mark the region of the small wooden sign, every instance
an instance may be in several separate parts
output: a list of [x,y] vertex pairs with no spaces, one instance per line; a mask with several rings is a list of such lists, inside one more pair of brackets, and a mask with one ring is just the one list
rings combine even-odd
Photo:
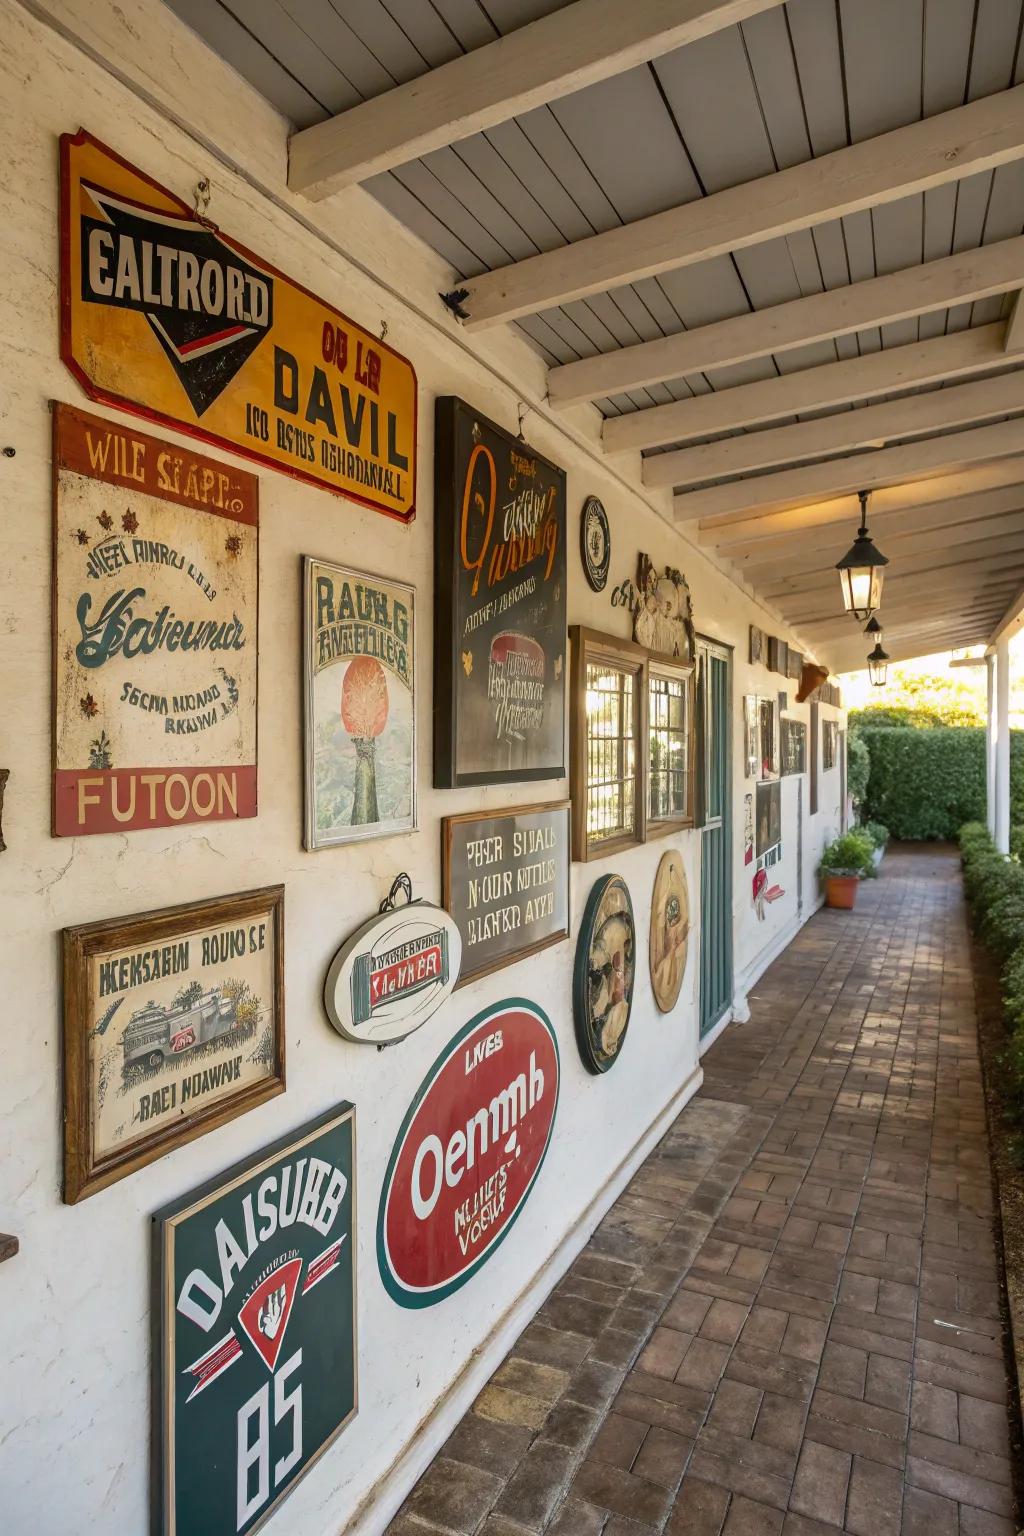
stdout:
[[455,921],[462,936],[462,972],[459,985],[513,963],[569,937],[570,802],[564,801],[507,810],[479,812],[445,818],[442,823],[443,904]]
[[179,428],[405,522],[414,517],[416,493],[417,380],[411,364],[387,344],[253,253],[83,129],[61,137],[61,357],[89,397]]
[[284,887],[276,886],[63,930],[65,1202],[72,1203],[97,1192],[171,1150],[284,1092]]
[[54,548],[53,831],[55,836],[76,836],[250,817],[257,812],[258,477],[110,420],[58,404],[53,408]]
[[349,938],[336,955],[329,969],[324,992],[325,1009],[334,1028],[348,1040],[384,1045],[399,1041],[428,1021],[458,984],[463,946],[458,926],[446,912],[432,903],[416,901],[375,915]]
[[563,777],[565,773],[566,599],[566,472],[456,397],[442,397],[436,404],[435,674],[434,783],[439,788]]
[[341,1103],[153,1216],[154,1483],[154,1536],[251,1536],[334,1441],[357,1411],[355,1230],[355,1110]]

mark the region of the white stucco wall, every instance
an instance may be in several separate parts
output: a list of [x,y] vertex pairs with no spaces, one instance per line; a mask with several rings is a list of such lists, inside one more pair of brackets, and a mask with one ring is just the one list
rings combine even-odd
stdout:
[[[640,965],[629,1045],[610,1077],[589,1078],[578,1059],[571,1020],[572,943],[463,989],[430,1024],[385,1056],[343,1042],[327,1025],[320,998],[324,970],[343,937],[375,910],[397,870],[408,870],[419,895],[439,899],[441,815],[567,794],[566,783],[443,793],[430,788],[433,398],[457,392],[499,421],[515,426],[517,398],[541,401],[542,368],[520,343],[487,337],[474,347],[437,309],[434,263],[358,193],[364,218],[346,231],[361,259],[408,293],[408,306],[347,262],[338,249],[225,167],[113,74],[11,0],[0,0],[0,99],[7,128],[0,225],[1,439],[17,456],[0,460],[6,537],[0,571],[2,765],[10,768],[0,886],[4,1002],[0,1111],[0,1229],[20,1235],[22,1253],[0,1268],[0,1526],[9,1536],[133,1536],[147,1527],[149,1464],[149,1213],[337,1101],[351,1098],[358,1110],[360,1415],[271,1520],[269,1531],[314,1536],[343,1530],[366,1497],[365,1528],[376,1531],[504,1342],[495,1329],[539,1274],[530,1309],[557,1277],[660,1115],[698,1086],[696,923],[680,1006],[667,1018],[654,1011],[646,967]],[[83,125],[182,196],[213,166],[215,216],[225,229],[371,330],[388,320],[388,341],[414,361],[420,381],[420,514],[409,529],[268,470],[261,470],[259,818],[255,821],[68,841],[50,838],[50,399],[88,405],[57,357],[57,134]],[[64,926],[281,881],[285,882],[288,1093],[74,1207],[61,1204],[59,930]],[[403,1311],[388,1299],[377,1275],[373,1233],[382,1176],[402,1115],[441,1044],[485,1004],[517,992],[537,999],[553,1016],[564,1073],[553,1148],[512,1235],[468,1287],[425,1314]],[[302,851],[299,557],[307,552],[415,581],[419,596],[419,833],[310,855]],[[576,552],[576,522],[585,494],[601,495],[612,519],[614,582],[632,573],[638,548],[686,571],[700,629],[737,648],[733,692],[735,971],[747,978],[796,923],[795,783],[784,784],[784,857],[775,874],[787,893],[758,925],[742,860],[742,694],[777,691],[783,680],[746,665],[748,623],[787,633],[584,446],[596,429],[587,412],[574,414],[565,433],[540,410],[526,422],[531,443],[568,469],[570,620],[626,634],[625,616],[587,588]],[[258,178],[281,157],[283,141],[262,142],[276,120],[165,11],[140,2],[128,18],[107,2],[51,6],[104,53],[103,28],[122,28],[121,73],[135,79],[145,64],[153,99],[174,87],[176,116],[224,126],[225,149]],[[574,929],[593,879],[615,867],[631,884],[643,957],[654,873],[665,844],[656,841],[609,863],[573,867]],[[805,828],[804,914],[814,908],[816,849],[838,822],[838,772],[821,777],[821,813]],[[682,834],[694,918],[699,911],[699,832]],[[431,1413],[481,1345],[470,1375],[431,1420]],[[386,1475],[425,1420],[428,1426],[395,1476]]]

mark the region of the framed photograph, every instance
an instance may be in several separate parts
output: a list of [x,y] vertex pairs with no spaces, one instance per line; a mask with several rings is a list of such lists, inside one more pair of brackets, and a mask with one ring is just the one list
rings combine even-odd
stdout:
[[780,640],[775,636],[766,636],[766,659],[768,670],[773,673],[777,673],[780,669]]
[[312,850],[416,829],[416,623],[415,588],[310,557],[304,559],[305,793],[305,847]]
[[573,984],[573,1011],[577,1042],[583,1064],[594,1075],[604,1074],[614,1065],[624,1044],[633,1000],[636,960],[636,938],[632,904],[628,886],[619,875],[607,875],[597,880],[589,894],[577,942]]
[[436,401],[434,785],[443,788],[562,778],[565,773],[565,707],[567,626],[566,472],[458,398],[449,396]]
[[751,665],[762,664],[765,658],[765,636],[763,630],[751,624],[749,630],[749,661]]
[[355,1245],[356,1168],[354,1107],[344,1102],[156,1213],[152,1220],[153,1274],[153,1530],[157,1536],[251,1536],[356,1415],[358,1398]]
[[758,858],[780,844],[782,835],[781,808],[781,781],[777,780],[761,783],[756,786],[756,827],[755,850]]
[[758,698],[752,694],[743,698],[744,749],[745,763],[745,777],[758,777],[760,772],[759,724]]
[[804,772],[806,768],[806,750],[807,728],[804,722],[789,718],[783,718],[780,723],[782,771],[784,777]]
[[833,720],[827,719],[822,722],[822,771],[828,771],[836,767],[838,759],[838,723]]
[[443,905],[457,924],[462,940],[462,964],[458,987],[569,938],[570,927],[570,801],[561,801],[506,810],[480,811],[442,819],[442,863]]
[[779,772],[778,709],[776,699],[760,697],[758,701],[759,747],[759,777],[763,779],[776,778]]
[[256,476],[167,441],[62,404],[53,405],[53,834],[60,838],[253,817],[257,814],[257,677],[259,484]]
[[91,1195],[181,1145],[285,1091],[284,984],[284,887],[276,886],[66,929],[63,933],[64,1084],[64,1201],[69,1204]]

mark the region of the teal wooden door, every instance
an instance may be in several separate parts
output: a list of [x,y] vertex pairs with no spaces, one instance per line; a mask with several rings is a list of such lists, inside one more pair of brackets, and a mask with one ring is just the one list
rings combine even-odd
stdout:
[[701,640],[698,645],[698,742],[702,757],[702,820],[700,982],[700,1033],[702,1038],[720,1021],[732,1003],[732,959],[731,656],[725,648]]

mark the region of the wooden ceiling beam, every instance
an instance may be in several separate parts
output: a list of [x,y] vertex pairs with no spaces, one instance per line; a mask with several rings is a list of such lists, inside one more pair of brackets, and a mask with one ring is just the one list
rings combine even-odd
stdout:
[[735,431],[753,425],[835,407],[881,395],[952,379],[1013,362],[1004,349],[1006,326],[1001,321],[982,326],[722,390],[604,420],[602,444],[608,453],[657,447],[688,439]]
[[[948,530],[969,539],[973,526],[1011,516],[1024,507],[1024,482],[981,492],[974,495],[888,513],[884,519],[878,519],[876,531],[888,550],[891,542],[914,535],[940,533]],[[762,568],[784,566],[788,563],[807,564],[826,557],[839,559],[851,542],[852,531],[847,518],[807,530],[803,536],[795,537],[792,532],[782,531],[771,537],[735,543],[721,550],[722,555],[744,572],[757,573],[750,578],[756,581],[762,579]],[[877,520],[872,502],[872,523]]]
[[477,330],[748,247],[945,184],[1015,160],[1024,154],[1024,86],[1016,86],[803,163],[465,280],[467,328]]
[[777,6],[782,0],[623,0],[576,0],[497,39],[292,136],[289,147],[288,188],[315,201],[639,65]]
[[605,397],[666,380],[682,378],[764,356],[782,354],[792,349],[962,303],[1001,294],[1024,283],[1024,236],[1017,236],[976,249],[705,325],[688,331],[551,368],[548,374],[549,401],[556,408]]
[[1008,605],[999,617],[988,638],[988,644],[994,646],[1002,639],[1009,639],[1024,627],[1024,584],[1014,592]]
[[881,448],[899,439],[942,432],[971,423],[978,423],[1024,409],[1024,379],[1016,368],[1009,373],[837,413],[652,456],[643,461],[643,483],[651,488],[665,488],[775,468],[802,460],[815,460],[867,448]]
[[896,484],[924,476],[956,471],[972,463],[1021,451],[1024,446],[1024,420],[1010,420],[862,453],[857,453],[676,494],[673,504],[676,522],[689,523],[714,518],[723,522],[745,522],[759,511],[764,515],[792,508],[794,504],[847,495],[854,499],[858,490]]

